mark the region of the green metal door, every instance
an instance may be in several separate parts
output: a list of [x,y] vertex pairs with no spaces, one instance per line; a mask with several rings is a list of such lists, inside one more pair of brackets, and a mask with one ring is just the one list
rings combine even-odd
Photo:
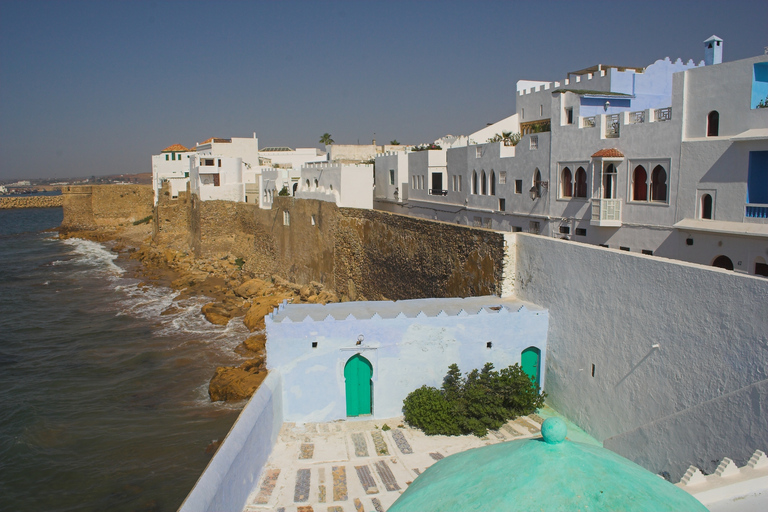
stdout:
[[529,347],[522,352],[521,357],[521,366],[524,372],[538,385],[540,385],[540,381],[539,377],[540,373],[540,350],[535,347]]
[[372,364],[359,353],[348,360],[345,366],[344,370],[346,393],[346,404],[347,416],[355,416],[371,414],[372,378]]

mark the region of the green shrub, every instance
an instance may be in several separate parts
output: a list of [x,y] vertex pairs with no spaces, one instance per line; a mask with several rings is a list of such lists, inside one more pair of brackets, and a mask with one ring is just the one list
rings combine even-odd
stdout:
[[153,218],[153,215],[150,215],[142,219],[134,221],[133,224],[134,225],[138,225],[150,222]]
[[235,259],[235,264],[241,271],[245,262],[242,258],[239,257]]
[[281,190],[278,192],[278,196],[290,196],[290,193],[287,187],[288,186],[283,186]]
[[382,427],[381,431],[387,431],[391,430],[391,427],[387,426],[389,425],[385,423]]
[[530,414],[542,406],[546,396],[517,363],[499,371],[494,371],[492,363],[487,363],[481,370],[475,369],[463,376],[456,364],[451,365],[440,389],[424,386],[409,394],[404,401],[403,411],[407,423],[422,430],[428,435],[454,435],[471,433],[481,437],[487,434],[488,429],[496,430],[509,420],[517,416]]

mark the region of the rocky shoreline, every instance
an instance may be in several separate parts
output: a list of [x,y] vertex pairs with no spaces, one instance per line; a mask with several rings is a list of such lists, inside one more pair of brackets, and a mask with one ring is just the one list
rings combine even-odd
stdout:
[[53,196],[18,196],[0,197],[0,209],[33,208],[62,207],[63,205],[63,195],[55,195]]
[[[152,224],[127,225],[87,230],[58,229],[60,238],[80,238],[109,244],[119,257],[133,259],[140,263],[136,276],[143,281],[144,286],[167,286],[179,292],[177,300],[199,295],[212,299],[201,308],[201,314],[210,322],[217,325],[225,325],[231,320],[240,318],[251,333],[234,351],[247,359],[238,366],[223,366],[215,368],[209,386],[209,395],[212,401],[233,401],[248,399],[266,377],[266,339],[264,317],[284,300],[299,303],[326,303],[339,301],[334,293],[323,289],[321,284],[313,282],[306,287],[291,283],[277,276],[258,276],[243,269],[243,262],[231,254],[209,259],[196,259],[190,254],[158,245],[151,239]],[[163,314],[171,313],[176,306],[172,305]]]

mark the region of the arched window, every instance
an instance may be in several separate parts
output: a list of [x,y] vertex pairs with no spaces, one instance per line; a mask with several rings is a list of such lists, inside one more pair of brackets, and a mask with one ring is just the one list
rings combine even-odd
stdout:
[[317,189],[318,187],[318,180],[316,177],[314,180],[314,188]]
[[639,165],[634,169],[632,182],[633,188],[632,199],[635,201],[647,201],[648,198],[647,173],[643,166]]
[[495,196],[496,194],[496,178],[495,171],[491,170],[490,181],[490,195]]
[[718,111],[713,110],[708,114],[707,121],[707,136],[718,136],[719,132],[719,115]]
[[539,198],[542,196],[541,191],[541,175],[540,171],[536,168],[534,175],[534,181],[533,186],[535,194],[535,197]]
[[579,167],[576,171],[575,178],[575,182],[576,186],[575,195],[576,197],[585,198],[587,197],[587,177],[586,172],[583,167]]
[[298,188],[298,183],[294,183],[292,189],[294,197],[296,193]]
[[666,202],[667,198],[667,173],[661,165],[657,165],[652,171],[651,180],[651,200],[654,201]]
[[564,167],[561,173],[561,197],[566,198],[572,197],[573,187],[571,170],[567,167]]
[[310,188],[310,181],[307,177],[306,182],[306,189],[309,190]]
[[754,269],[754,273],[761,276],[768,277],[768,266],[764,258],[758,255],[755,260]]
[[712,209],[713,203],[711,194],[705,194],[701,196],[700,215],[701,219],[712,219]]
[[478,186],[477,179],[478,181],[477,172],[473,170],[472,177],[472,183],[471,190],[472,194],[478,194]]
[[488,191],[487,186],[487,177],[485,172],[483,169],[481,177],[481,189],[482,195],[487,195]]
[[723,268],[727,270],[733,270],[734,268],[733,264],[730,258],[724,255],[720,255],[713,260],[712,266]]

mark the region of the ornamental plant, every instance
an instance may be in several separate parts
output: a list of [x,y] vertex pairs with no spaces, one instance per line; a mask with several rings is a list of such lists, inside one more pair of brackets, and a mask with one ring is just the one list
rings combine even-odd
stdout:
[[517,364],[495,371],[492,363],[486,363],[481,370],[475,369],[463,376],[456,364],[451,364],[440,389],[424,386],[409,394],[404,401],[403,410],[406,423],[420,429],[427,435],[448,435],[473,434],[479,437],[486,436],[488,429],[496,430],[508,421],[518,416],[530,414],[543,405],[546,393],[540,391],[539,387]]

